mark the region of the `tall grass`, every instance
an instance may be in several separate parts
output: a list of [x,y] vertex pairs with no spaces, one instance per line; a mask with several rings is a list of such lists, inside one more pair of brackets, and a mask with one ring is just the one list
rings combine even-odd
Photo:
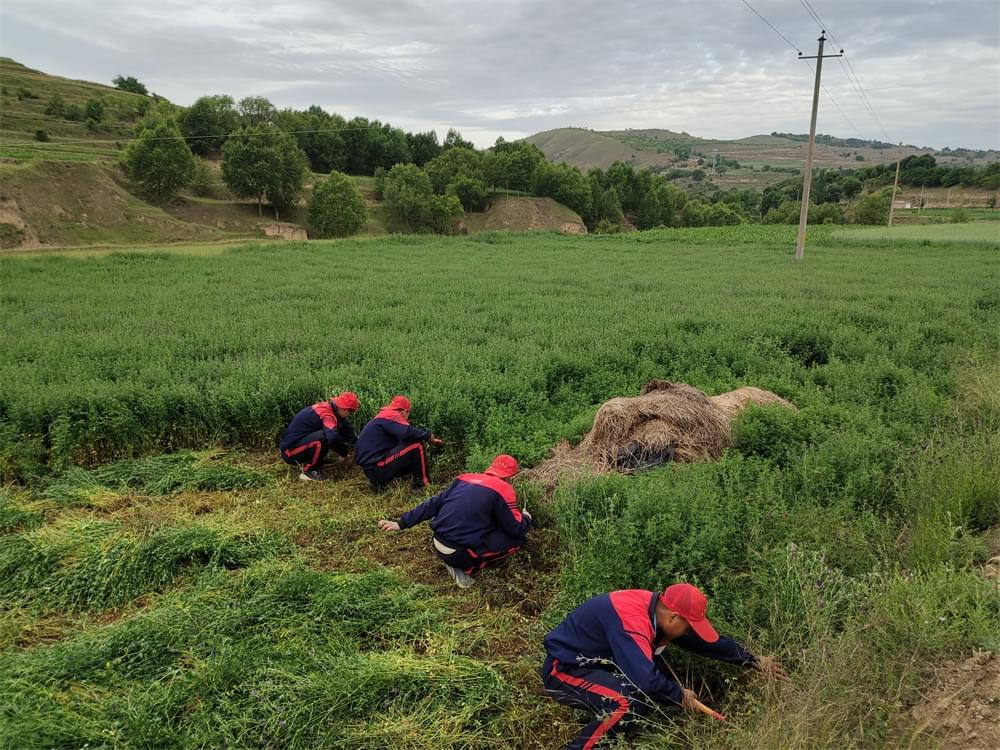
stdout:
[[[102,258],[40,257],[0,258],[5,281],[1,339],[6,355],[0,367],[0,466],[7,477],[21,477],[70,463],[84,464],[217,443],[270,446],[294,411],[337,388],[352,387],[362,396],[361,419],[370,416],[391,394],[404,389],[414,400],[416,421],[429,423],[447,437],[460,458],[475,462],[504,449],[531,463],[543,457],[572,421],[612,395],[634,392],[651,377],[670,377],[715,392],[754,381],[804,405],[833,403],[869,409],[875,419],[905,409],[910,430],[924,429],[954,384],[948,381],[951,364],[961,351],[996,348],[999,308],[989,300],[1000,280],[995,262],[996,244],[843,246],[826,239],[804,266],[790,264],[783,249],[793,238],[786,228],[742,226],[609,237],[487,235],[464,238],[403,237],[322,244],[238,247],[214,257],[119,252]],[[329,306],[325,289],[311,283],[317,275],[334,278],[350,292]],[[886,278],[907,278],[907,284],[887,289]]]

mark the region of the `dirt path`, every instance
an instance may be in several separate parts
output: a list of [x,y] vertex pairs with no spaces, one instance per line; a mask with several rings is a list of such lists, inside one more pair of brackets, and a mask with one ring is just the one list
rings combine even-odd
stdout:
[[896,723],[895,740],[889,745],[904,748],[919,748],[936,747],[942,750],[994,750],[1000,747],[1000,658],[992,652],[980,651],[963,660],[948,661],[938,665],[920,701],[905,712]]

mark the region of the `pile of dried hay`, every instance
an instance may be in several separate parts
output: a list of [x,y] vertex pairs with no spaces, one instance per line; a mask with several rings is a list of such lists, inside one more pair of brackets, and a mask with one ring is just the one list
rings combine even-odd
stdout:
[[640,396],[633,398],[614,398],[602,405],[595,418],[593,428],[575,448],[565,441],[556,446],[551,457],[524,474],[552,488],[562,479],[574,479],[586,474],[599,474],[615,472],[629,473],[645,465],[659,463],[669,454],[673,460],[690,462],[716,459],[731,442],[731,421],[749,404],[778,404],[790,408],[795,406],[771,392],[752,387],[746,387],[712,397],[687,384],[656,380],[645,385]]

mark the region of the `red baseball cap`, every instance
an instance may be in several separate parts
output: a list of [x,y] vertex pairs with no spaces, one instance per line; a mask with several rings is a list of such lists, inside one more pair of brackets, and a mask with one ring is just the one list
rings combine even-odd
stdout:
[[346,391],[331,399],[332,403],[343,409],[350,410],[357,410],[360,405],[357,395],[350,391]]
[[503,479],[511,477],[517,474],[519,470],[519,464],[515,458],[506,454],[501,454],[495,458],[485,473],[493,475]]
[[411,410],[411,401],[406,397],[401,395],[397,395],[392,398],[388,408],[398,410]]
[[720,637],[706,617],[707,600],[703,593],[693,585],[685,583],[679,583],[667,587],[660,597],[660,601],[671,611],[683,617],[698,636],[708,643],[715,643]]

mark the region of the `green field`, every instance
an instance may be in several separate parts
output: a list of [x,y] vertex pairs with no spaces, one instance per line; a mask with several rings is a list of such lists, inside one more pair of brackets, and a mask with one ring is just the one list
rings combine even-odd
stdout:
[[[688,580],[705,587],[719,629],[785,661],[793,678],[783,686],[708,661],[679,657],[673,662],[687,684],[731,719],[725,726],[669,711],[650,719],[634,747],[869,747],[933,745],[932,728],[899,723],[934,665],[977,648],[1000,648],[1000,594],[980,573],[990,550],[984,533],[1000,522],[1000,242],[974,225],[905,227],[886,235],[821,227],[811,233],[804,263],[792,261],[795,227],[733,227],[577,237],[488,232],[468,237],[393,236],[368,240],[219,246],[196,252],[27,253],[0,257],[0,465],[7,483],[0,492],[0,747],[553,748],[569,740],[583,717],[544,698],[537,675],[545,632],[571,608],[596,592]],[[716,463],[670,466],[635,477],[610,477],[561,486],[553,495],[521,482],[538,524],[525,551],[466,593],[452,586],[429,552],[426,526],[390,538],[374,527],[413,504],[401,488],[376,497],[353,467],[336,466],[330,484],[304,486],[275,458],[274,441],[295,410],[336,389],[351,388],[362,398],[361,420],[397,391],[413,398],[415,422],[431,425],[449,444],[432,458],[436,485],[504,450],[532,466],[560,439],[581,437],[602,401],[637,391],[653,377],[687,382],[711,394],[749,384],[774,390],[800,409],[752,408],[735,424],[735,445]]]

